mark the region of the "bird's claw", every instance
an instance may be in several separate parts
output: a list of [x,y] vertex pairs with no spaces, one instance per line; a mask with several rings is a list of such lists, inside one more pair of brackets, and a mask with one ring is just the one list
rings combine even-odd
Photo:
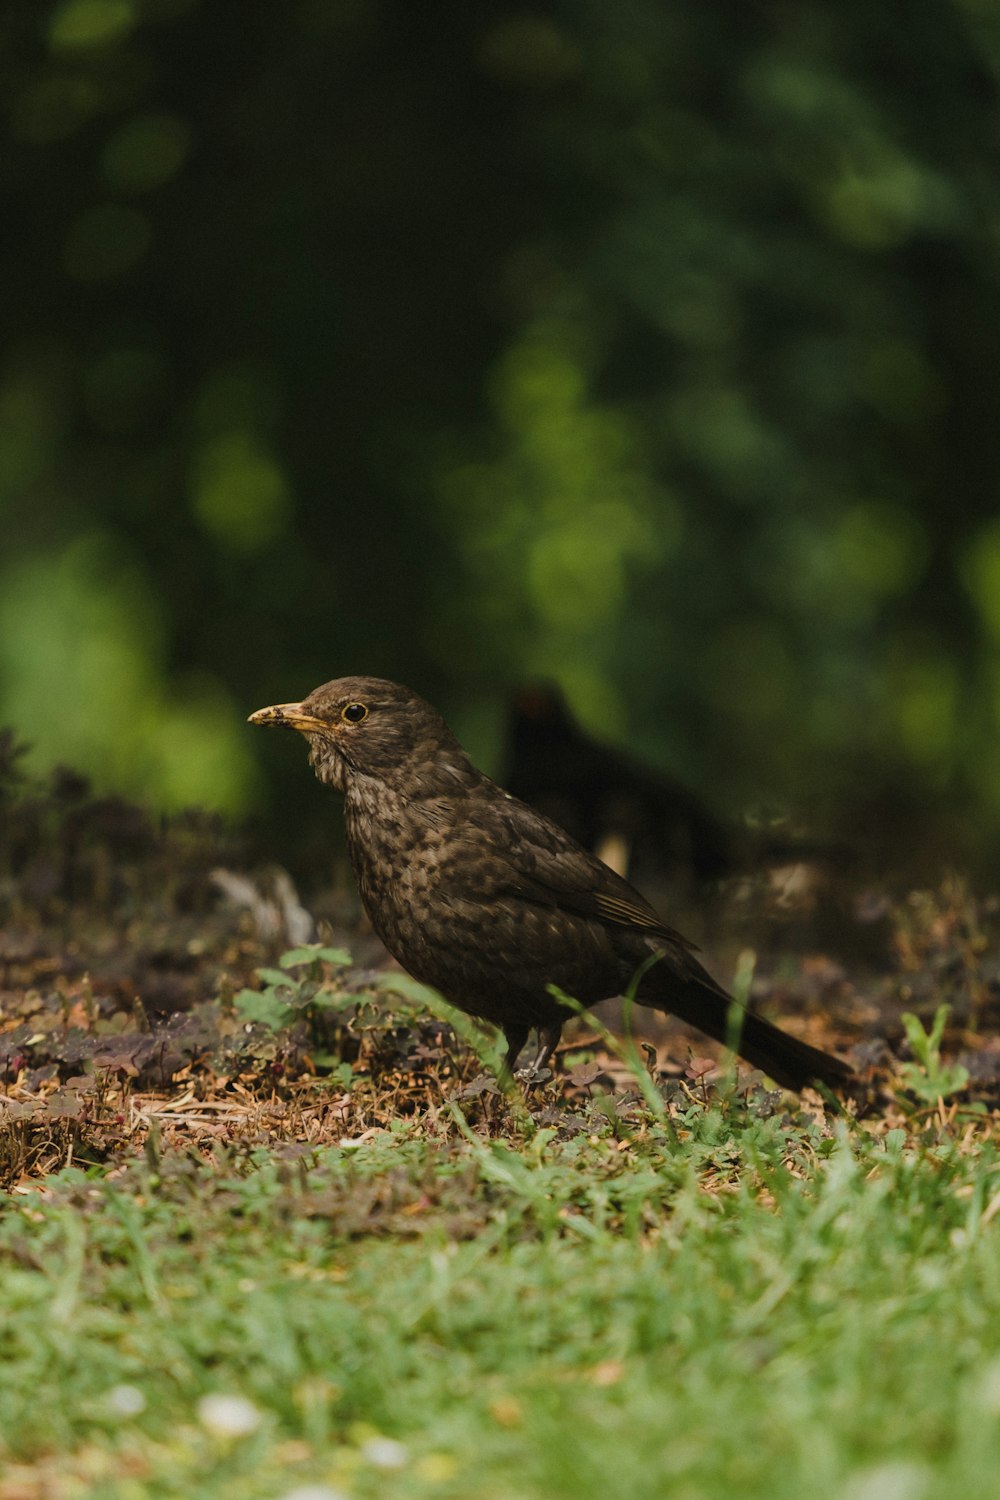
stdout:
[[517,1070],[514,1076],[521,1083],[523,1087],[539,1085],[548,1081],[553,1077],[552,1070],[546,1066],[537,1067],[532,1063]]

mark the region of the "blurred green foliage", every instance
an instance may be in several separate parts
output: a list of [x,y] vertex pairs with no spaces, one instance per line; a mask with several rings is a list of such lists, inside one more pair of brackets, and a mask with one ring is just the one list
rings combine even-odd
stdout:
[[987,834],[1000,826],[1000,423],[1000,175],[996,170],[1000,12],[985,0],[929,0],[923,7],[642,0],[414,7],[383,0],[291,0],[280,7],[211,0],[40,0],[0,12],[0,76],[8,123],[0,169],[7,223],[0,381],[0,719],[55,757],[167,805],[199,800],[241,812],[264,796],[255,756],[288,768],[279,747],[242,729],[244,712],[350,670],[397,675],[439,701],[482,759],[495,754],[504,686],[529,676],[557,678],[587,725],[671,767],[730,807],[798,799],[859,820],[886,806],[945,805]]

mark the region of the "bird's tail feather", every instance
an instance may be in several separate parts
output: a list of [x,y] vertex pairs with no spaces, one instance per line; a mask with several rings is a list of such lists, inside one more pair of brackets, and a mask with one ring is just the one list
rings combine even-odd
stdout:
[[854,1074],[848,1064],[798,1039],[756,1014],[737,1005],[693,960],[691,967],[697,971],[679,984],[666,986],[658,997],[640,993],[637,997],[643,1004],[654,1004],[703,1031],[715,1040],[734,1047],[740,1057],[765,1073],[781,1086],[797,1091],[808,1085],[819,1082],[831,1087],[843,1087]]

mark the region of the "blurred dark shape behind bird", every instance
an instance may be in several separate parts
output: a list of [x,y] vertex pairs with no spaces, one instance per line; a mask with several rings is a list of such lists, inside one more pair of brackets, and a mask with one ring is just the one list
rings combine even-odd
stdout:
[[695,793],[669,775],[648,766],[623,751],[593,739],[576,723],[559,688],[542,682],[519,689],[511,699],[507,724],[505,765],[500,779],[509,790],[563,827],[623,875],[638,869],[645,878],[682,875],[700,882],[712,882],[765,865],[789,864],[817,857],[840,860],[845,852],[780,830],[741,828],[716,815]]

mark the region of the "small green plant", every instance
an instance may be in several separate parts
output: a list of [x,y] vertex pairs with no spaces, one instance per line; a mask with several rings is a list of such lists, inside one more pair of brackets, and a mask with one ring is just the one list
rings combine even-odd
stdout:
[[930,1031],[926,1031],[918,1016],[910,1012],[904,1012],[902,1018],[908,1042],[916,1060],[903,1065],[901,1069],[902,1080],[905,1087],[923,1101],[933,1104],[963,1090],[967,1085],[969,1076],[966,1068],[959,1063],[947,1064],[941,1059],[940,1046],[950,1008],[946,1003],[937,1008]]
[[[271,1031],[278,1032],[298,1022],[305,1022],[311,1044],[321,1044],[324,1038],[324,1015],[346,1003],[344,995],[329,985],[326,968],[343,966],[351,963],[351,954],[345,949],[315,944],[297,947],[286,952],[278,960],[279,968],[261,967],[255,971],[263,986],[261,990],[243,989],[234,998],[234,1007],[246,1020],[264,1025]],[[334,1066],[340,1059],[322,1050],[313,1050],[313,1061],[324,1067]]]

